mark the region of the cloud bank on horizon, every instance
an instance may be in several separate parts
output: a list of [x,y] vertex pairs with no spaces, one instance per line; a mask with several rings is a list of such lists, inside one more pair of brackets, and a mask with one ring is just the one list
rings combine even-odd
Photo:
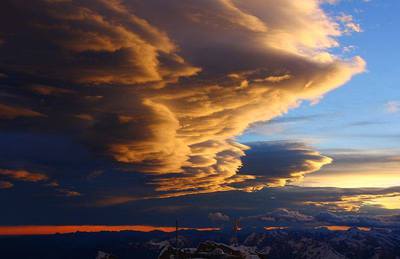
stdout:
[[[226,0],[185,1],[171,0],[126,1],[84,0],[76,1],[62,0],[8,1],[1,2],[0,31],[0,71],[1,75],[0,118],[0,129],[37,133],[68,135],[85,145],[98,157],[112,160],[129,172],[142,173],[151,177],[150,182],[157,192],[149,197],[167,197],[232,190],[254,191],[267,186],[284,185],[331,162],[330,158],[323,156],[307,147],[296,144],[285,146],[298,155],[295,160],[298,165],[272,169],[263,160],[263,154],[268,151],[269,145],[258,144],[253,147],[236,142],[235,138],[256,122],[267,121],[283,114],[303,101],[316,101],[330,91],[346,83],[353,76],[365,70],[365,61],[359,56],[346,60],[329,52],[332,47],[340,47],[338,37],[349,32],[322,10],[319,0],[295,1],[249,1]],[[24,169],[5,164],[0,175],[10,177],[0,183],[3,189],[11,189],[13,184],[9,172]]]

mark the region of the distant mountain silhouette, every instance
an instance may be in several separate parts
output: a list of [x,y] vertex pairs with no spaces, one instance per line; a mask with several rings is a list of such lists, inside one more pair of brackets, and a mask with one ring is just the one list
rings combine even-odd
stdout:
[[324,259],[339,258],[383,258],[394,259],[400,257],[400,229],[372,229],[368,231],[363,231],[356,228],[351,228],[346,231],[331,231],[325,228],[311,229],[300,229],[290,228],[286,229],[265,230],[259,229],[243,229],[238,232],[238,245],[233,245],[229,242],[233,234],[222,231],[210,231],[180,230],[178,240],[178,250],[175,245],[175,234],[156,231],[147,233],[130,231],[87,233],[80,232],[68,234],[61,234],[42,236],[6,236],[0,237],[0,258],[11,259],[20,259],[25,258],[36,259],[137,259],[158,258],[163,259],[179,253],[179,258],[272,258],[319,258]]

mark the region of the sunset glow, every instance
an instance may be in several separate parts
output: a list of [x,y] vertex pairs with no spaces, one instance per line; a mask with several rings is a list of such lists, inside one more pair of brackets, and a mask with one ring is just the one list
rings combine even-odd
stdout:
[[[167,227],[149,226],[143,225],[121,226],[94,225],[68,226],[42,226],[34,225],[32,226],[0,226],[0,235],[45,235],[58,234],[80,232],[95,232],[108,231],[112,232],[123,231],[128,231],[149,232],[153,231],[172,232],[176,231],[176,227]],[[187,230],[210,231],[214,231],[219,229],[217,228],[191,228],[183,227],[179,230]]]
[[[326,228],[329,230],[334,231],[346,231],[350,229],[352,227],[348,226],[320,226]],[[370,228],[366,227],[357,227],[357,229],[364,231],[370,231]]]

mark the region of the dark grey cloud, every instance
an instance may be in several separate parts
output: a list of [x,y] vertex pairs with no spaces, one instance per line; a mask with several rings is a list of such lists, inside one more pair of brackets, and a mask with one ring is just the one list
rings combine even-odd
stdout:
[[[142,83],[160,81],[165,77],[173,77],[191,73],[189,68],[185,67],[185,63],[174,52],[174,46],[167,36],[143,20],[128,11],[117,1],[88,1],[69,2],[71,1],[35,1],[28,4],[23,1],[2,1],[2,9],[7,11],[2,12],[0,29],[2,42],[0,50],[1,55],[0,68],[4,69],[6,74],[9,70],[47,77],[61,79],[68,82],[78,82],[95,84],[104,83]],[[165,59],[168,67],[161,63],[157,57],[160,55]],[[197,71],[192,67],[192,72]],[[163,69],[162,74],[159,68]]]
[[[220,212],[232,219],[240,219],[243,226],[304,226],[339,225],[374,227],[394,227],[398,226],[400,210],[386,209],[364,204],[359,211],[349,211],[337,209],[327,213],[327,206],[316,206],[307,202],[334,202],[341,201],[343,196],[354,197],[360,195],[376,196],[399,192],[399,187],[385,189],[381,188],[369,189],[318,188],[289,186],[282,188],[267,188],[260,191],[249,193],[238,191],[232,191],[192,195],[162,199],[138,200],[106,207],[93,207],[93,202],[98,194],[91,196],[63,197],[45,196],[45,192],[34,185],[25,184],[24,188],[0,189],[1,194],[7,192],[7,196],[0,194],[0,202],[8,208],[0,217],[2,224],[8,225],[19,224],[86,224],[131,224],[174,225],[175,219],[179,219],[180,224],[197,227],[215,226],[215,222],[210,221],[209,217],[210,213]],[[101,178],[97,180],[96,185],[106,189],[109,187],[107,181],[112,181],[117,174],[112,177],[101,180]],[[120,188],[128,188],[129,184],[121,184],[133,178],[122,178],[112,184],[119,184]],[[26,197],[28,193],[35,193],[30,199],[30,203],[25,203]],[[23,212],[29,210],[29,215]],[[117,194],[120,190],[114,190]]]
[[[148,203],[144,199],[228,191],[255,191],[270,185],[281,185],[315,171],[331,160],[301,143],[260,143],[248,146],[239,143],[234,139],[255,122],[271,120],[283,114],[303,100],[311,101],[344,84],[353,76],[364,71],[365,63],[360,56],[346,61],[329,53],[329,48],[339,45],[337,39],[341,34],[336,25],[321,8],[318,0],[310,0],[312,4],[300,8],[291,1],[242,1],[219,0],[195,1],[112,1],[94,0],[62,1],[37,0],[33,1],[8,0],[0,2],[0,140],[0,168],[17,171],[40,172],[48,177],[47,182],[12,182],[15,186],[2,190],[2,201],[26,204],[31,192],[38,199],[27,207],[49,212],[70,197],[75,206],[108,206],[132,202],[144,210]],[[4,222],[34,222],[33,218],[10,217],[21,212],[22,207],[16,206],[4,217]],[[67,212],[63,219],[73,214],[69,202],[67,208],[52,213]],[[89,214],[103,210],[91,208],[86,210]]]
[[301,224],[310,223],[315,221],[313,216],[306,215],[297,211],[292,210],[285,208],[277,208],[270,212],[268,212],[264,214],[256,216],[250,216],[242,219],[242,222],[247,222],[252,221],[256,219],[266,225],[271,224],[275,225],[280,223],[287,224]]
[[226,222],[230,220],[229,216],[226,215],[220,212],[214,212],[209,213],[208,217],[211,221],[216,222]]
[[246,143],[251,148],[246,151],[246,155],[242,159],[243,165],[240,169],[239,174],[245,174],[254,175],[256,179],[248,180],[248,182],[252,182],[249,186],[257,186],[257,182],[261,187],[270,186],[282,186],[289,182],[298,180],[302,178],[307,174],[317,171],[323,166],[332,162],[331,158],[321,155],[310,147],[302,143],[286,142],[278,142],[264,142]]

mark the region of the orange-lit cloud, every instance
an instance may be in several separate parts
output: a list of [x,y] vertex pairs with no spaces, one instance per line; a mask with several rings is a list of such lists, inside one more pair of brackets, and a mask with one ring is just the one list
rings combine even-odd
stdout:
[[[400,169],[399,161],[398,150],[394,149],[390,150],[345,150],[330,152],[328,155],[334,158],[334,164],[325,167],[318,173],[307,176],[301,184],[303,186],[318,186],[331,187],[352,188],[375,187],[383,187],[400,186],[400,178],[397,176]],[[357,178],[357,182],[353,180]]]
[[0,169],[0,176],[3,176],[13,180],[23,181],[30,182],[35,182],[44,181],[48,180],[48,176],[44,174],[40,173],[35,173],[24,170],[14,170],[4,169]]
[[82,195],[79,192],[66,189],[62,188],[58,188],[57,191],[62,195],[68,197],[74,197]]
[[[234,0],[176,1],[118,1],[84,0],[73,3],[69,1],[38,1],[34,5],[21,1],[7,1],[1,4],[10,11],[0,19],[0,24],[14,24],[10,26],[1,25],[3,43],[0,47],[0,66],[6,70],[56,82],[50,87],[28,87],[40,95],[40,97],[9,90],[21,102],[30,104],[47,118],[38,123],[27,121],[32,129],[72,133],[83,143],[88,144],[94,153],[107,156],[126,166],[126,171],[146,173],[152,177],[152,183],[159,192],[150,197],[168,197],[191,194],[233,190],[251,191],[270,185],[282,185],[319,169],[332,161],[314,151],[307,151],[312,158],[304,161],[300,170],[293,170],[281,178],[264,176],[263,182],[255,172],[237,173],[243,164],[241,159],[249,148],[234,139],[255,122],[271,120],[298,106],[302,100],[313,101],[350,80],[352,76],[365,71],[365,62],[360,56],[345,61],[329,52],[329,48],[340,46],[337,38],[344,33],[322,9],[318,0],[296,1],[238,1]],[[65,84],[71,85],[66,94]],[[133,200],[124,196],[123,200]],[[20,31],[16,37],[14,31]]]
[[[93,1],[85,0],[74,4],[69,1],[39,1],[33,6],[28,5],[23,1],[5,1],[1,7],[9,9],[9,15],[3,15],[1,22],[12,22],[14,14],[20,17],[12,26],[2,26],[2,34],[9,35],[13,31],[27,32],[31,35],[21,33],[20,37],[6,37],[0,49],[3,60],[12,60],[16,63],[10,66],[16,71],[20,71],[31,74],[36,74],[45,72],[47,76],[69,81],[95,84],[106,83],[118,83],[131,84],[175,80],[177,77],[196,73],[199,69],[187,65],[183,59],[175,53],[177,48],[167,35],[126,9],[119,1]],[[27,40],[30,35],[38,36],[29,38],[29,44],[37,46],[34,48],[23,44],[22,40]],[[25,50],[16,57],[16,44]]]
[[44,115],[40,113],[27,108],[20,107],[3,104],[0,103],[0,119],[13,119],[19,117],[39,117]]
[[33,92],[43,95],[49,95],[66,94],[70,94],[74,93],[74,91],[67,89],[60,88],[44,85],[35,85],[31,87],[31,88]]
[[6,179],[6,181],[0,180],[0,189],[8,189],[14,187],[14,182],[22,181],[23,182],[39,183],[43,183],[43,186],[54,188],[55,192],[60,196],[69,197],[76,197],[82,194],[78,192],[68,188],[60,187],[60,184],[56,181],[52,180],[49,176],[43,173],[32,172],[27,170],[21,169],[0,169],[0,179]]
[[347,211],[359,211],[362,206],[369,205],[377,206],[382,207],[388,209],[400,209],[400,192],[394,192],[393,193],[377,194],[372,194],[348,195],[344,195],[337,201],[310,202],[305,202],[305,204],[313,205],[318,206],[323,206],[333,211],[338,211],[342,210]]
[[11,182],[7,181],[0,181],[0,189],[8,189],[13,187],[14,186]]

